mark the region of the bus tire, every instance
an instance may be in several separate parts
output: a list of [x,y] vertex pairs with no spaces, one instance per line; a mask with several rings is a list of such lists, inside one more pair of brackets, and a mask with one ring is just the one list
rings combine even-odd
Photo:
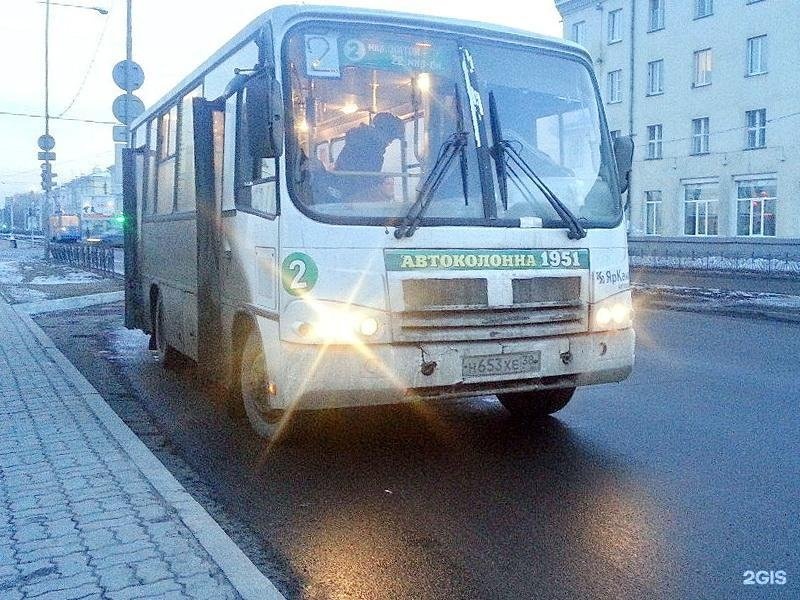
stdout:
[[152,332],[152,346],[158,363],[163,367],[168,369],[173,367],[176,363],[178,356],[178,351],[167,342],[164,323],[166,318],[162,297],[159,293],[155,302],[155,308],[153,316]]
[[283,414],[283,410],[271,408],[268,388],[269,380],[265,358],[259,333],[257,328],[251,327],[247,333],[242,350],[241,359],[239,363],[237,387],[243,407],[252,428],[259,436],[266,438],[273,438],[278,431]]
[[546,417],[560,410],[566,406],[572,397],[576,388],[572,387],[538,391],[516,392],[506,393],[497,395],[499,401],[514,417],[527,420]]

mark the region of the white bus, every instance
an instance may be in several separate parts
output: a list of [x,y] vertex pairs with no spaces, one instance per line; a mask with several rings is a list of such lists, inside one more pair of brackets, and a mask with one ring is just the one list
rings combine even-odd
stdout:
[[151,333],[151,347],[164,363],[177,352],[196,360],[205,374],[224,383],[259,435],[272,436],[295,408],[337,407],[494,394],[510,412],[529,419],[562,409],[578,386],[621,381],[632,371],[634,348],[623,201],[632,156],[631,138],[610,139],[589,55],[577,45],[495,25],[377,11],[296,5],[273,8],[258,18],[139,118],[132,126],[133,148],[125,157],[127,325]]

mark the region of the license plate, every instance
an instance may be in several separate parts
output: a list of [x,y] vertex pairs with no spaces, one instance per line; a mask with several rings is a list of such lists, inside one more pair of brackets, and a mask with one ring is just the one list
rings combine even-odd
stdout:
[[516,353],[482,356],[467,356],[462,358],[462,376],[467,377],[483,377],[535,372],[540,370],[541,351],[536,351]]

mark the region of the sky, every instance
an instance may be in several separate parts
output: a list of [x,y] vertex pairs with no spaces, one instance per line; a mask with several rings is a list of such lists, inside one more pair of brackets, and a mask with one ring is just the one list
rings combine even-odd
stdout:
[[[143,87],[135,92],[149,107],[258,15],[280,2],[260,0],[133,0],[133,59],[140,64],[146,77]],[[44,114],[44,34],[45,6],[35,0],[0,0],[0,207],[14,193],[40,189],[37,139],[44,131],[43,119],[6,115],[2,112]],[[107,16],[93,10],[51,5],[50,21],[50,115],[113,122],[111,107],[114,98],[123,92],[111,81],[112,66],[125,57],[126,0],[51,0],[71,4],[108,9]],[[402,11],[447,16],[507,25],[560,38],[561,22],[553,0],[493,0],[489,2],[468,2],[464,0],[404,0]],[[114,163],[112,125],[51,119],[50,130],[56,141],[54,170],[60,183]],[[340,0],[336,2],[317,1],[313,4],[331,4],[395,10],[400,4],[386,0]]]

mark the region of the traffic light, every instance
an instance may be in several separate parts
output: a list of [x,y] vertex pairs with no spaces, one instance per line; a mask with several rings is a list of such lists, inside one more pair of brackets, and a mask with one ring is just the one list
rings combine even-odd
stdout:
[[41,185],[42,189],[49,192],[53,188],[56,183],[55,178],[57,177],[57,173],[52,173],[52,165],[48,162],[42,162],[41,165]]

